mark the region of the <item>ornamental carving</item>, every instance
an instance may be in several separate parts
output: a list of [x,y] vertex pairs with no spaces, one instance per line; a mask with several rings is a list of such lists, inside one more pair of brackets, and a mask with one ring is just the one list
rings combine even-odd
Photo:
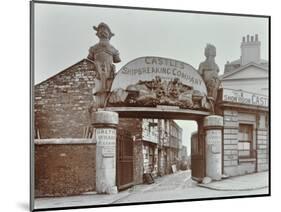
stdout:
[[113,47],[110,43],[110,40],[114,33],[112,33],[108,25],[104,23],[100,23],[97,27],[93,27],[96,32],[97,30],[96,34],[100,41],[89,49],[89,53],[87,58],[93,62],[95,66],[95,69],[98,73],[99,79],[101,83],[100,88],[98,92],[94,93],[94,99],[96,99],[98,107],[103,107],[105,103],[107,97],[110,91],[113,79],[114,79],[116,70],[114,63],[117,63],[121,61],[120,59],[118,50]]
[[195,90],[190,86],[183,84],[177,77],[170,81],[164,80],[157,76],[150,81],[139,81],[138,83],[130,85],[125,89],[120,88],[112,92],[109,97],[107,105],[110,106],[141,106],[154,107],[158,105],[162,105],[177,106],[184,109],[209,109],[209,105],[206,99],[206,96],[199,91]]

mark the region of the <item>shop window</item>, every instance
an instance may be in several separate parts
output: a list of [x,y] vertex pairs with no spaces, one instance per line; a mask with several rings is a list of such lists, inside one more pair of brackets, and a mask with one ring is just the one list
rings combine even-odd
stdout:
[[238,149],[238,153],[240,158],[249,158],[254,156],[253,153],[253,126],[248,124],[240,124],[239,127],[239,138]]

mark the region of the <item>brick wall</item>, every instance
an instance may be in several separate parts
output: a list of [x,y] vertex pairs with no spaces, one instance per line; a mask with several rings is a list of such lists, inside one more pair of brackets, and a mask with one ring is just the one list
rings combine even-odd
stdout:
[[95,190],[95,180],[96,176],[95,171],[96,163],[95,165],[96,145],[94,144],[35,144],[35,197],[58,196],[64,196],[78,194]]
[[35,120],[35,126],[36,134],[39,129],[40,138],[79,138],[83,137],[84,130],[89,124],[89,114],[88,109],[93,98],[93,89],[99,86],[93,64],[89,60],[85,59],[43,82],[36,85],[34,90],[35,96],[34,104]]

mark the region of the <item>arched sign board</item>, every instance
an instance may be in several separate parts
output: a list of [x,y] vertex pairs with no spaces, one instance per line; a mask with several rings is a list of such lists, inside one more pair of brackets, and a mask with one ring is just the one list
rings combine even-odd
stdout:
[[111,88],[111,94],[108,101],[108,105],[113,106],[133,106],[144,107],[161,105],[174,106],[181,108],[196,109],[200,109],[204,108],[204,100],[207,94],[206,86],[202,78],[195,68],[188,64],[177,60],[159,57],[146,56],[148,57],[142,57],[135,59],[128,63],[119,70],[113,81]]

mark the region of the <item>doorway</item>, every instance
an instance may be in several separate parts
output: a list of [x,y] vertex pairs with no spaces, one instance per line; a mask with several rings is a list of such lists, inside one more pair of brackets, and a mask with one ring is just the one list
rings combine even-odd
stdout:
[[131,134],[128,130],[118,130],[117,137],[117,184],[118,190],[126,189],[134,184],[133,165],[133,159],[134,145],[133,140]]

